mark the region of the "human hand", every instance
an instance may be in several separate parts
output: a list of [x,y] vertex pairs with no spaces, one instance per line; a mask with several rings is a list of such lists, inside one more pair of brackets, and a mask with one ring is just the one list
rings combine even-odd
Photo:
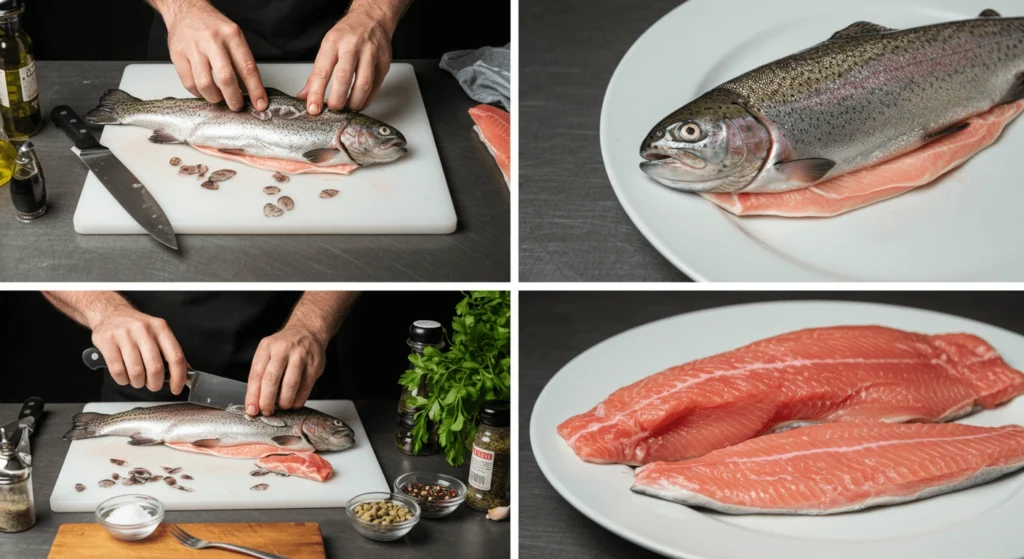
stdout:
[[246,414],[251,415],[272,415],[276,405],[283,409],[297,408],[303,406],[308,398],[317,379],[322,375],[325,364],[327,340],[306,326],[290,323],[278,332],[261,340],[254,357],[248,381],[246,400]]
[[188,366],[181,347],[165,321],[138,311],[126,303],[100,310],[90,325],[93,343],[103,356],[110,374],[114,381],[123,386],[130,383],[136,390],[145,387],[154,392],[160,390],[165,380],[165,360],[170,368],[170,389],[174,395],[180,394],[185,385]]
[[356,111],[364,109],[377,93],[390,67],[391,57],[391,40],[397,20],[384,14],[367,11],[351,11],[325,35],[309,78],[297,97],[307,101],[307,111],[311,114],[319,114],[324,107],[326,90],[329,82],[334,78],[327,104],[332,110],[340,110],[346,107]]
[[253,105],[259,110],[265,110],[268,105],[267,97],[257,65],[240,28],[212,6],[206,0],[163,0],[154,4],[163,16],[168,30],[168,43],[171,59],[185,88],[195,95],[200,96],[213,104],[225,100],[231,110],[238,111],[244,107],[244,98],[238,82],[239,77],[244,83]]

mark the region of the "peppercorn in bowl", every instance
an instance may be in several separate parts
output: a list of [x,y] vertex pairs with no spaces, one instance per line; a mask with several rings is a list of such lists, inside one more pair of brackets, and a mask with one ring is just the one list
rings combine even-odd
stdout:
[[467,491],[466,485],[456,478],[444,474],[425,472],[413,472],[402,475],[394,481],[394,492],[415,500],[421,509],[423,518],[440,518],[453,512],[466,499]]
[[352,523],[361,535],[379,541],[392,541],[404,536],[419,522],[421,510],[416,501],[400,494],[381,492],[372,492],[354,496],[346,505],[346,513]]

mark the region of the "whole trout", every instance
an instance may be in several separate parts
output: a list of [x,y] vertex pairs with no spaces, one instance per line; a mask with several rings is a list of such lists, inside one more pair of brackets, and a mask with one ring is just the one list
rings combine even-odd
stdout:
[[1000,105],[1024,99],[1024,18],[1004,18],[988,9],[978,18],[899,31],[863,21],[852,25],[821,44],[756,69],[714,89],[669,115],[654,127],[641,145],[642,170],[660,183],[676,189],[693,192],[780,192],[800,189],[899,157],[933,140],[964,129],[966,120]]
[[[354,445],[354,431],[339,419],[306,407],[293,410],[279,410],[272,416],[246,416],[243,406],[232,406],[225,410],[186,403],[135,408],[118,414],[80,413],[73,416],[73,428],[63,437],[70,441],[105,436],[119,436],[130,437],[128,444],[138,446],[166,444],[182,450],[205,452],[225,456],[251,457],[264,455],[276,450],[292,453],[344,450]],[[234,452],[230,449],[250,447],[256,451]]]
[[141,100],[121,90],[109,90],[101,98],[99,106],[85,115],[85,120],[92,124],[117,124],[134,125],[155,130],[149,141],[164,144],[182,143],[216,149],[229,155],[297,161],[319,166],[354,165],[362,166],[393,161],[406,153],[406,139],[396,128],[363,114],[349,111],[326,111],[318,115],[307,114],[304,102],[275,89],[268,88],[268,109],[259,111],[246,100],[245,108],[238,112],[231,111],[224,102],[212,104],[203,99],[189,98],[183,99]]

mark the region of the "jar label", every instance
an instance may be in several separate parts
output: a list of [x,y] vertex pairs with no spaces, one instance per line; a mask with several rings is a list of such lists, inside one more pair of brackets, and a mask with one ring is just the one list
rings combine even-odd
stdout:
[[10,108],[11,104],[9,98],[9,93],[7,88],[6,79],[0,88],[0,103],[5,107]]
[[34,60],[19,70],[22,93],[22,100],[27,102],[33,100],[38,94],[38,90],[35,65]]
[[474,445],[472,451],[472,456],[468,480],[471,486],[482,491],[489,491],[491,488],[492,476],[495,452],[486,450]]

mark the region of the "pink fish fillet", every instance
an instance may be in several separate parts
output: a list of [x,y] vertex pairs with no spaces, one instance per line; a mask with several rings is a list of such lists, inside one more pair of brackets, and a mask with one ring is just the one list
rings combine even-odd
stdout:
[[164,444],[175,449],[194,453],[205,454],[228,458],[258,458],[272,454],[291,453],[310,453],[316,451],[311,445],[305,442],[299,445],[281,446],[262,444],[256,444],[225,446],[215,446],[207,447],[194,445],[190,443],[181,443],[165,442]]
[[632,491],[692,506],[697,506],[733,514],[751,513],[824,515],[913,501],[982,484],[1024,467],[1024,426],[982,427],[959,424],[890,424],[872,423],[819,425],[760,437],[683,462],[657,462],[637,469]]
[[475,123],[474,129],[495,159],[508,185],[510,180],[510,113],[490,105],[482,104],[468,110]]
[[301,453],[303,454],[271,455],[262,457],[257,460],[256,465],[270,471],[323,482],[330,478],[333,472],[331,464],[325,459],[314,453]]
[[214,148],[199,146],[190,146],[201,152],[217,157],[237,162],[264,170],[276,171],[288,174],[336,174],[347,175],[360,166],[355,164],[349,164],[330,166],[318,166],[310,163],[281,159],[257,157],[226,153]]
[[961,165],[997,140],[1006,126],[1024,111],[1024,100],[1009,104],[1001,105],[968,120],[969,126],[963,130],[928,144],[908,154],[870,168],[850,173],[805,189],[779,193],[701,193],[704,197],[729,212],[739,216],[764,215],[787,217],[831,217],[897,196],[933,181]]
[[1024,374],[1008,366],[991,345],[971,334],[924,335],[878,326],[844,326],[801,330],[765,339],[737,349],[667,369],[615,391],[590,411],[571,417],[558,426],[558,432],[582,460],[598,463],[640,464],[690,459],[766,433],[810,423],[872,421],[901,422],[942,422],[964,416],[977,409],[994,407],[1024,392]]

